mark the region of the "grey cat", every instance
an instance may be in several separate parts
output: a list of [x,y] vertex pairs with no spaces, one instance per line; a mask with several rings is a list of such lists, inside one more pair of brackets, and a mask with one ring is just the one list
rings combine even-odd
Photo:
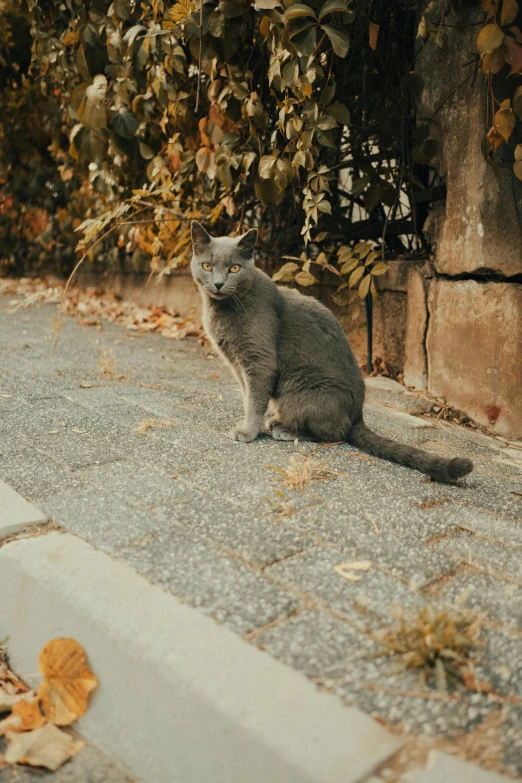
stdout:
[[230,435],[235,441],[252,442],[266,423],[274,439],[291,441],[302,438],[331,442],[345,441],[372,455],[418,470],[439,482],[451,482],[473,471],[473,462],[464,458],[445,459],[375,434],[363,422],[364,381],[353,353],[337,320],[321,303],[292,289],[279,287],[254,264],[253,254],[258,230],[252,229],[238,239],[211,237],[199,223],[194,221],[192,225],[193,256],[192,271],[203,301],[203,322],[206,332],[219,354],[228,362],[238,379],[243,393],[244,417],[231,431]]

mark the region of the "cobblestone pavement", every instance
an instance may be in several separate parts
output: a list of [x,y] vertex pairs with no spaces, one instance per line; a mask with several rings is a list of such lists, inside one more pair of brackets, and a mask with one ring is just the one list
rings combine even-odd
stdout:
[[[265,435],[252,444],[233,443],[224,435],[241,413],[240,395],[227,369],[193,339],[177,342],[155,335],[137,334],[108,323],[100,330],[66,322],[51,358],[56,305],[15,311],[6,297],[0,303],[0,477],[59,524],[103,550],[131,563],[139,572],[339,696],[344,701],[414,733],[457,741],[488,726],[488,747],[497,747],[504,773],[522,774],[522,447],[432,419],[408,415],[417,398],[370,394],[366,421],[379,432],[446,456],[469,455],[477,469],[458,486],[436,485],[418,473],[362,454],[344,444],[317,449],[317,444],[280,443]],[[372,633],[390,625],[394,605],[416,611],[427,602],[440,606],[466,606],[485,617],[476,678],[489,682],[495,694],[475,693],[460,685],[446,693],[421,688],[416,674],[380,652]],[[267,466],[286,468],[303,453],[325,463],[318,471],[329,475],[295,492],[282,484],[283,474]],[[335,566],[363,559],[371,564],[356,580],[344,578]]]

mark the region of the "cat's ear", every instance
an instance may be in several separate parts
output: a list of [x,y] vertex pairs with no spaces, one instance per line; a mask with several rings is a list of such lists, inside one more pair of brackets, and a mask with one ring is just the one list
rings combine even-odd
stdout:
[[242,255],[248,258],[252,256],[256,243],[258,235],[258,229],[251,229],[240,238],[237,244],[238,249]]
[[208,234],[200,223],[196,221],[192,221],[191,226],[191,233],[194,253],[198,254],[202,253],[207,249],[210,244],[212,239],[210,235]]

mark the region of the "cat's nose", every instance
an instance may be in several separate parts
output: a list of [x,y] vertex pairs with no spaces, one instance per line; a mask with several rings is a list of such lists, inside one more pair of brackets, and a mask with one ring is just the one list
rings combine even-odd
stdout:
[[224,282],[215,282],[214,284],[217,291],[219,292],[222,287],[224,286]]

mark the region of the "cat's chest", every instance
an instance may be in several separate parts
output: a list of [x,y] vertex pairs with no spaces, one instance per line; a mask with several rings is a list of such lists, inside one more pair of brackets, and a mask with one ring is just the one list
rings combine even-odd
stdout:
[[234,363],[241,360],[243,351],[246,343],[248,343],[248,329],[242,319],[238,318],[236,313],[219,312],[208,306],[204,308],[203,319],[203,324],[206,332],[218,352],[222,354],[225,358]]

